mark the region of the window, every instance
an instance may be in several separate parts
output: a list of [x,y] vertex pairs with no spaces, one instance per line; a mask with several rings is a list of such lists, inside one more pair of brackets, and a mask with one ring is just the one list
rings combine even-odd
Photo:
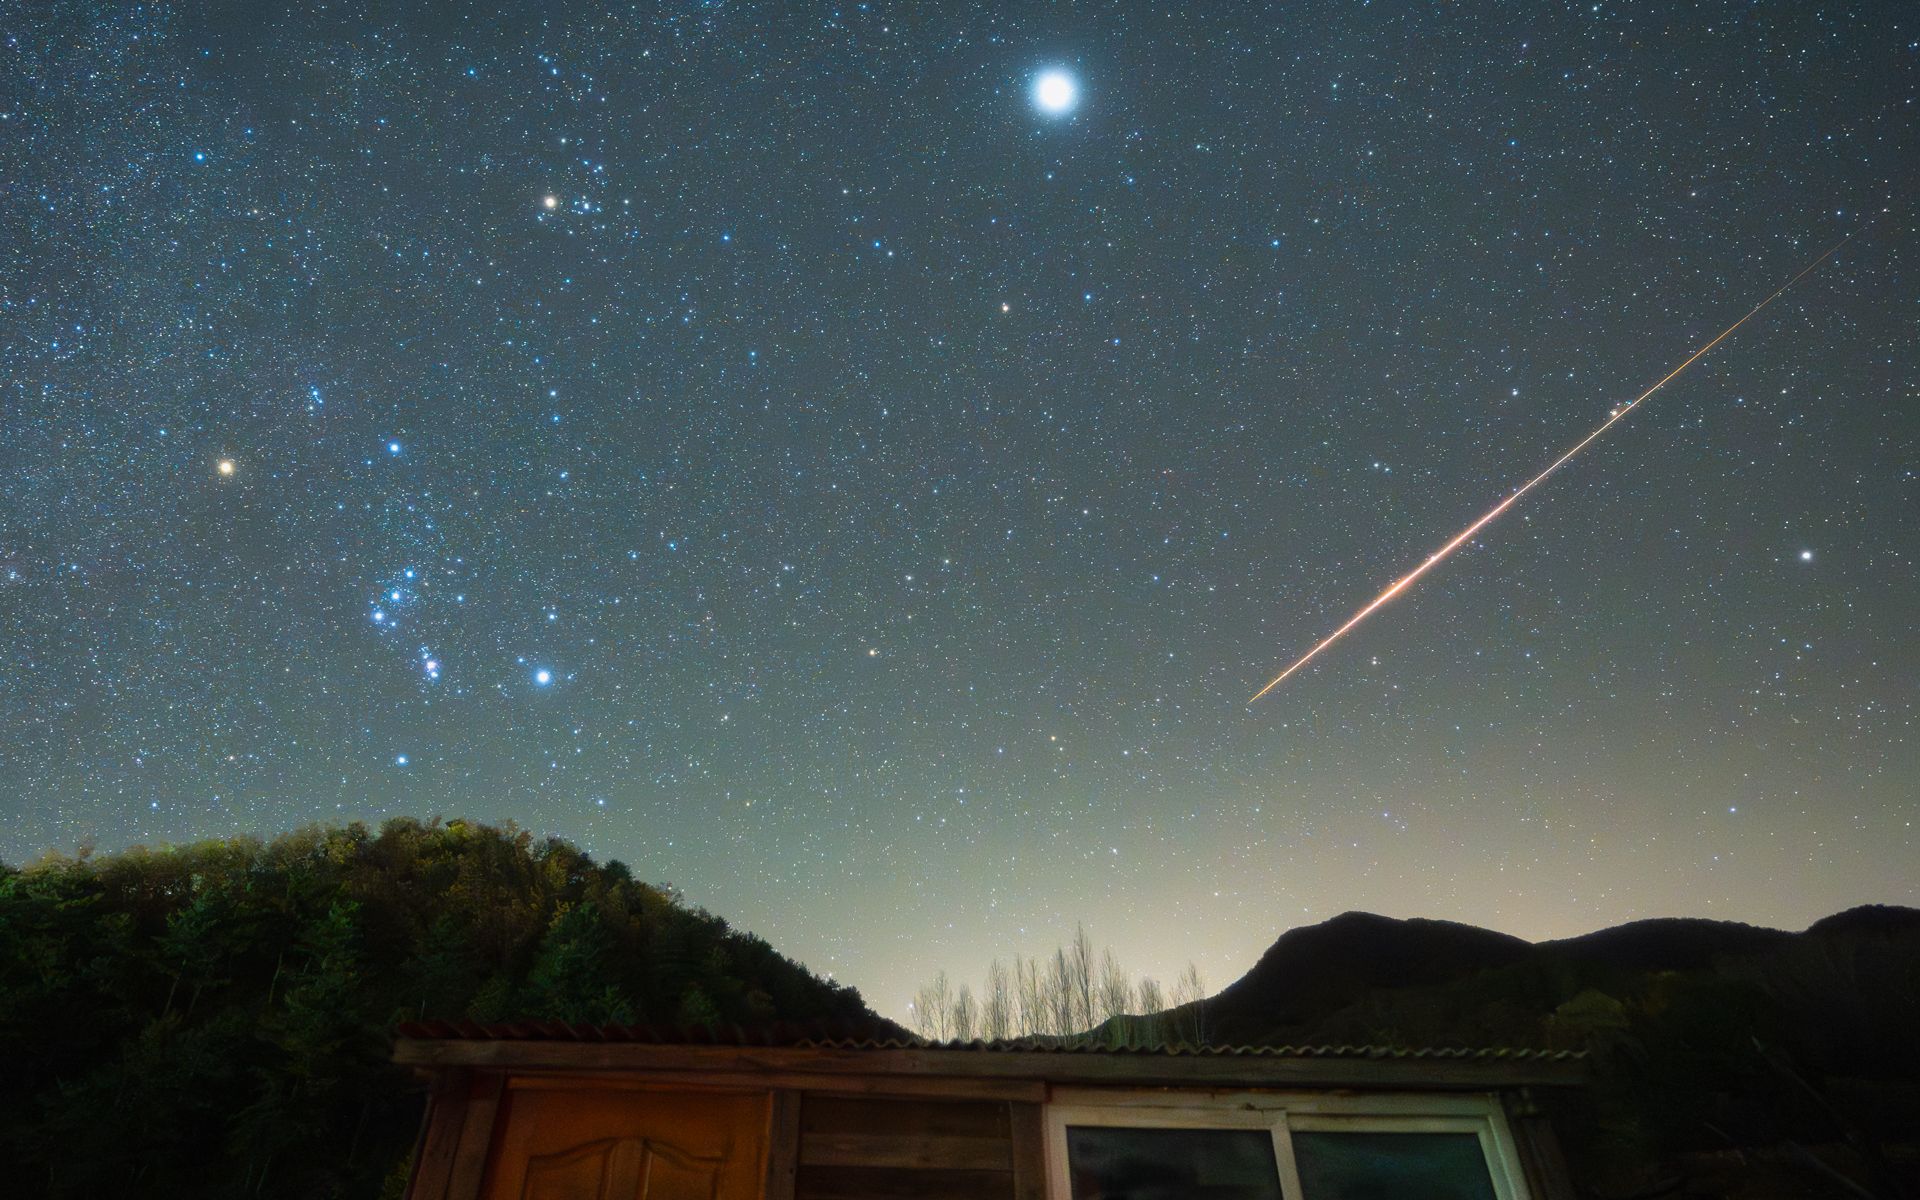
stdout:
[[1496,1200],[1489,1163],[1479,1139],[1471,1132],[1416,1132],[1355,1129],[1292,1131],[1291,1139],[1302,1195],[1308,1200],[1391,1200],[1395,1197],[1420,1197],[1424,1200]]
[[1504,1116],[1492,1096],[1381,1095],[1368,1097],[1274,1094],[1063,1093],[1047,1110],[1052,1200],[1528,1200]]
[[1066,1131],[1068,1167],[1072,1196],[1106,1200],[1174,1200],[1185,1197],[1206,1197],[1210,1200],[1282,1200],[1273,1141],[1264,1130],[1148,1128],[1126,1128],[1107,1126],[1069,1126]]

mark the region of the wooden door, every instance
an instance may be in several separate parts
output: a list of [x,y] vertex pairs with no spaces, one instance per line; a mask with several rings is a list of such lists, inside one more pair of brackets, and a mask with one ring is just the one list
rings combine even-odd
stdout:
[[539,1086],[537,1081],[514,1082],[481,1194],[489,1200],[756,1200],[760,1196],[769,1114],[768,1095]]

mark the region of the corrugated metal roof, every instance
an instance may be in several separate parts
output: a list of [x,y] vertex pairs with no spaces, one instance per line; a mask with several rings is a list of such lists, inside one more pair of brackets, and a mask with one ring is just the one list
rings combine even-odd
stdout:
[[1046,1038],[1024,1038],[999,1041],[930,1041],[893,1033],[882,1024],[778,1022],[754,1027],[735,1026],[586,1025],[552,1021],[527,1021],[485,1024],[468,1021],[404,1022],[397,1030],[400,1037],[424,1040],[592,1042],[690,1046],[786,1047],[853,1051],[930,1050],[987,1053],[1043,1053],[1119,1055],[1143,1057],[1237,1057],[1561,1062],[1585,1058],[1585,1051],[1506,1047],[1412,1047],[1375,1045],[1229,1046],[1186,1044],[1128,1047]]
[[1585,1057],[1585,1051],[1503,1047],[1410,1047],[1375,1045],[1305,1045],[1241,1046],[1171,1044],[1142,1047],[1120,1047],[1084,1042],[1063,1043],[1018,1039],[1000,1042],[920,1042],[885,1047],[876,1044],[842,1045],[833,1048],[916,1048],[1000,1052],[1042,1052],[1072,1054],[1105,1054],[1146,1056],[1231,1057],[1516,1060],[1561,1061]]
[[783,1047],[822,1046],[831,1044],[906,1045],[917,1044],[902,1030],[879,1021],[774,1022],[748,1027],[729,1025],[578,1024],[556,1021],[529,1020],[481,1024],[470,1020],[403,1022],[396,1028],[400,1037],[433,1040],[596,1042],[694,1046]]

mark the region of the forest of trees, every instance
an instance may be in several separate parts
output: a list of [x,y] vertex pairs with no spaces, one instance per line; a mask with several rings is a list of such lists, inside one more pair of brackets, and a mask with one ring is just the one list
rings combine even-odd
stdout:
[[244,837],[100,857],[50,858],[23,870],[0,865],[0,1145],[8,1160],[9,1195],[399,1196],[420,1117],[418,1084],[388,1061],[393,1026],[420,1017],[688,1024],[874,1020],[855,991],[820,979],[721,919],[686,905],[668,888],[637,882],[620,862],[596,863],[572,845],[507,826],[392,820],[375,832],[362,825],[306,830],[265,842]]
[[1190,964],[1169,990],[1148,976],[1136,980],[1120,964],[1110,947],[1097,952],[1083,925],[1078,927],[1072,940],[1049,955],[1029,959],[1015,955],[1010,966],[995,958],[977,995],[969,982],[955,985],[944,970],[917,992],[911,1008],[916,1033],[936,1042],[1036,1038],[1128,1048],[1173,1045],[1205,1045],[1208,1040],[1204,983],[1196,965]]

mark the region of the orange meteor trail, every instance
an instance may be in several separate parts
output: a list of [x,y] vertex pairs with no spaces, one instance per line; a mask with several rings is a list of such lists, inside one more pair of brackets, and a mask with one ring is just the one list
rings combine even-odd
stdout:
[[1284,670],[1251,697],[1247,704],[1255,703],[1471,539],[1477,533],[1674,378],[1704,356],[1834,254],[1859,232],[1856,228],[1760,302],[1755,307],[1693,353],[1631,402],[1613,412],[1608,419],[1540,472],[1442,546],[1414,570],[1402,577]]

